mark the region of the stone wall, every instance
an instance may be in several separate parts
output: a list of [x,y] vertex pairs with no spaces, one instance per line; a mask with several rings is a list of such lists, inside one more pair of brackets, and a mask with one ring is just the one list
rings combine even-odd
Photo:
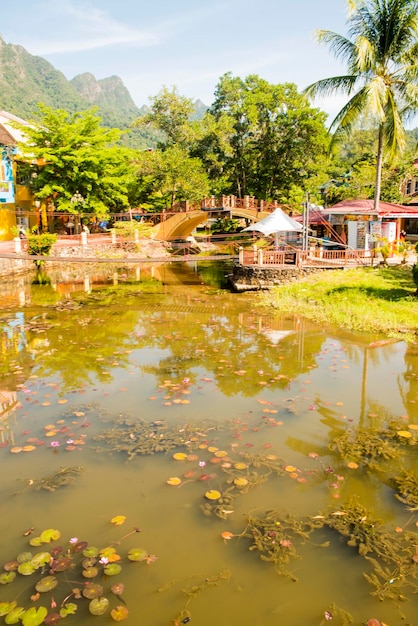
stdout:
[[296,266],[286,267],[276,267],[250,266],[234,265],[233,272],[229,277],[229,281],[234,291],[243,291],[269,289],[274,286],[300,280],[312,274],[324,271],[324,268],[295,267]]
[[34,265],[33,261],[28,261],[20,259],[8,258],[0,258],[0,280],[3,280],[11,276],[21,275],[33,271]]

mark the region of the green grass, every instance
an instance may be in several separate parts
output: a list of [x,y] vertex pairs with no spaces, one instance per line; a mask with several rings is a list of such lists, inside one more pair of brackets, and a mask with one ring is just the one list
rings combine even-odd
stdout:
[[413,341],[417,339],[418,319],[418,298],[414,296],[415,288],[410,267],[399,266],[392,268],[369,268],[325,271],[314,275],[303,281],[276,287],[263,297],[263,303],[271,306],[284,313],[297,313],[316,322],[333,324],[347,329],[381,333],[389,337],[399,336],[401,332],[403,339]]

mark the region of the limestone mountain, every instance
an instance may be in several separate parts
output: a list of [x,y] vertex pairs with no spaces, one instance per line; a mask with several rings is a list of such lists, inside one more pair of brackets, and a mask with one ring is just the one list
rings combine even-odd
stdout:
[[[42,57],[31,55],[23,46],[6,43],[0,35],[0,109],[27,120],[35,120],[37,115],[37,106],[40,102],[54,109],[63,109],[70,112],[81,111],[96,106],[105,126],[129,130],[124,137],[124,143],[136,148],[154,147],[158,142],[159,134],[148,128],[129,129],[134,118],[144,115],[150,111],[148,106],[137,107],[120,77],[114,76],[98,80],[89,72],[77,75],[70,81],[50,63]],[[196,100],[194,119],[200,119],[208,109],[201,101]]]

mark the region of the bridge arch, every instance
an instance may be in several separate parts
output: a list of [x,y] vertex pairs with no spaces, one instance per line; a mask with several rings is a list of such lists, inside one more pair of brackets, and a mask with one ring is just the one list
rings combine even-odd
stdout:
[[[203,210],[195,210],[176,213],[153,227],[153,238],[159,240],[163,240],[167,241],[175,239],[188,237],[198,225],[207,220],[210,216],[212,212]],[[258,211],[255,209],[232,208],[224,212],[225,217],[236,217],[248,219],[252,222],[260,220],[269,215],[268,211]],[[220,211],[216,211],[216,216],[219,216]]]

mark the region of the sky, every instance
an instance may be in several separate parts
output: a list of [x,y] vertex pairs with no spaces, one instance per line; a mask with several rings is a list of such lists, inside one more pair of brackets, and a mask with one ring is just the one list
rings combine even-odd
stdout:
[[[6,42],[23,46],[30,54],[42,56],[69,79],[87,71],[99,80],[116,74],[121,78],[138,107],[150,103],[150,97],[156,96],[163,86],[177,88],[179,94],[195,100],[200,98],[207,106],[213,102],[215,89],[220,77],[227,72],[242,78],[254,73],[273,84],[294,82],[300,90],[322,78],[343,74],[345,70],[325,46],[315,42],[315,29],[331,30],[346,35],[346,0],[15,0],[11,1],[1,0],[0,34]],[[346,100],[339,96],[331,99],[314,100],[313,104],[327,113],[330,122]]]

